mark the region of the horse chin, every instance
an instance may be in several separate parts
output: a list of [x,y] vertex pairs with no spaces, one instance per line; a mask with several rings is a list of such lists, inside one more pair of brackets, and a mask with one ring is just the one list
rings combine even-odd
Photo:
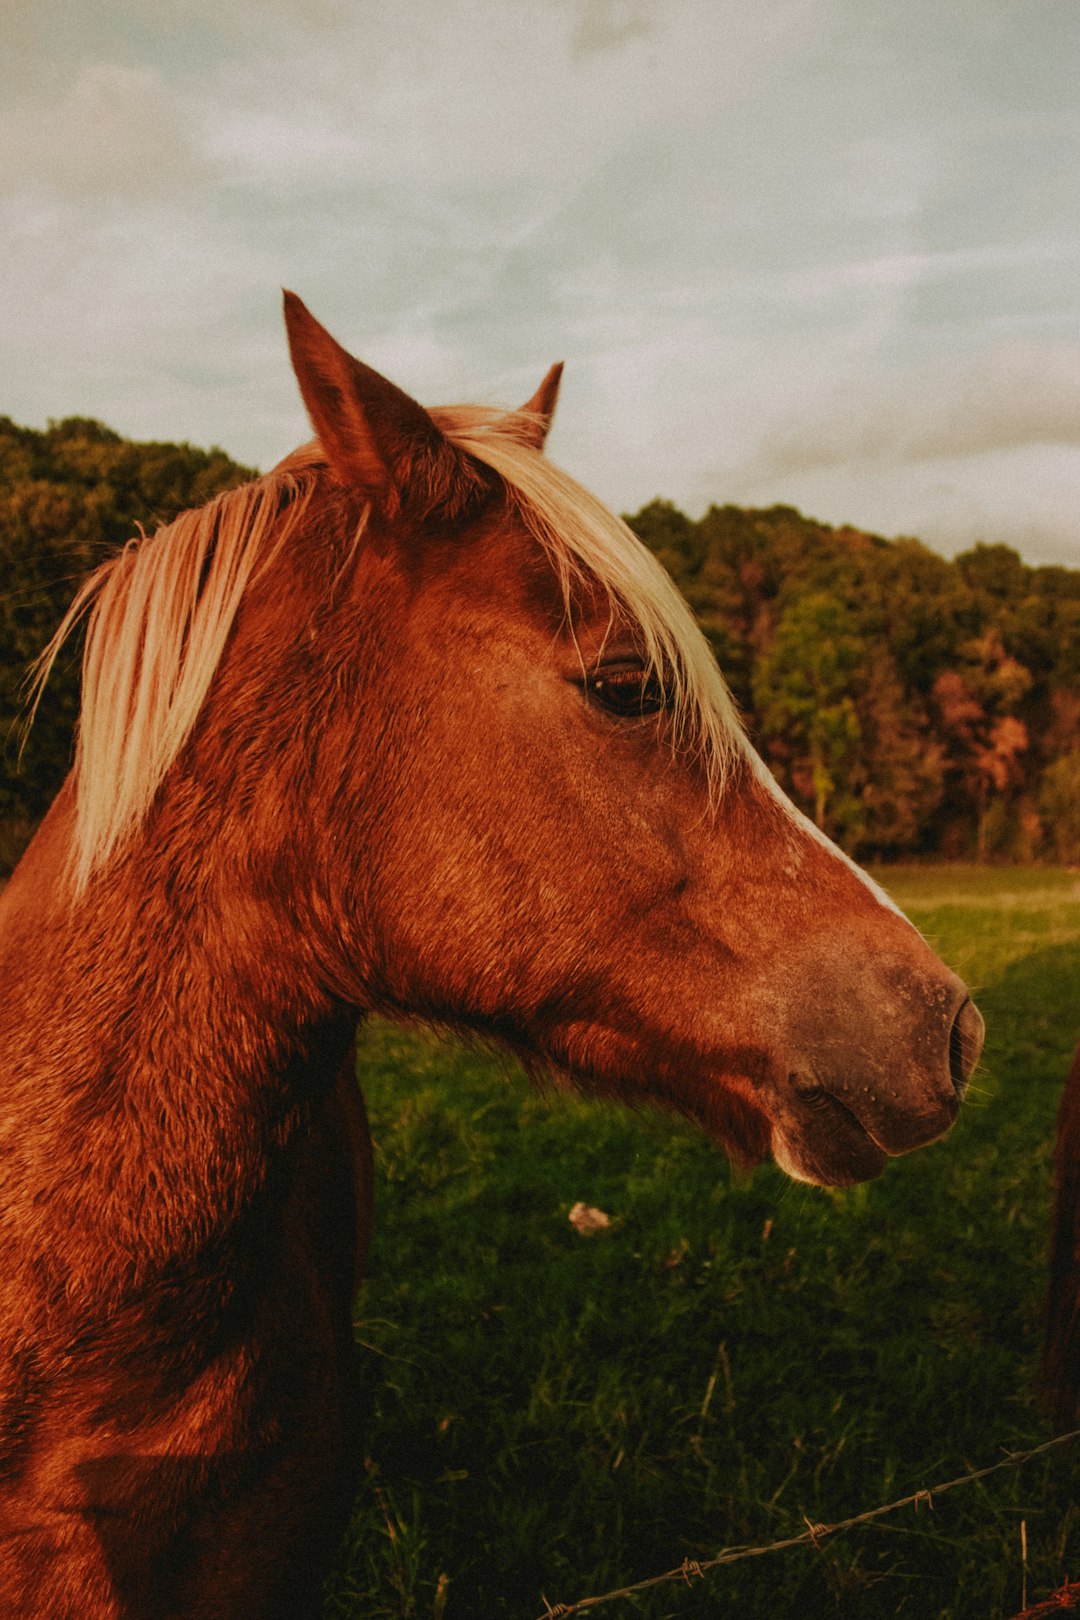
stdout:
[[877,1178],[883,1171],[888,1155],[843,1105],[829,1097],[827,1104],[831,1118],[822,1121],[774,1124],[772,1136],[772,1156],[777,1165],[792,1179],[822,1186],[846,1186]]
[[560,1088],[636,1106],[657,1105],[696,1121],[741,1169],[750,1170],[770,1154],[779,1167],[794,1180],[824,1186],[847,1186],[878,1177],[889,1155],[845,1105],[826,1091],[817,1092],[812,1102],[785,1106],[779,1117],[771,1111],[767,1088],[733,1081],[707,1086],[683,1083],[674,1075],[651,1074],[647,1083],[640,1076],[594,1060],[602,1054],[593,1052],[594,1064],[583,1063],[581,1050],[571,1062],[563,1049],[526,1058],[530,1071]]

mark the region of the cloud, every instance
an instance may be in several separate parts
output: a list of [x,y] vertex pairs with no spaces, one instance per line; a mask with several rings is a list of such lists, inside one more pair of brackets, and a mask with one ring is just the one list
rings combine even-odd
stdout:
[[10,102],[0,118],[0,187],[13,192],[35,184],[60,197],[72,199],[147,198],[195,178],[205,169],[179,104],[155,71],[93,61],[82,66],[65,93],[51,99],[43,94]]
[[866,291],[908,290],[961,277],[973,278],[1000,270],[1015,273],[1045,264],[1076,262],[1078,248],[1075,239],[1025,240],[1006,243],[987,243],[972,249],[945,251],[914,251],[894,252],[859,261],[840,260],[775,278],[775,293],[810,305],[827,300],[846,299]]
[[1035,445],[1080,446],[1080,347],[1013,344],[994,349],[970,363],[965,373],[955,377],[937,364],[919,376],[906,375],[901,393],[895,385],[853,386],[833,408],[804,413],[797,422],[770,433],[767,442],[739,469],[740,477],[760,480],[840,465],[897,465],[980,456]]
[[631,39],[647,35],[651,29],[645,13],[644,0],[580,0],[580,12],[573,36],[573,46],[575,51],[585,55],[619,46]]
[[[276,289],[292,284],[339,337],[422,399],[523,400],[553,358],[569,362],[555,446],[574,471],[620,509],[664,494],[693,510],[715,500],[789,498],[836,520],[911,530],[947,511],[954,526],[998,532],[1035,511],[1043,489],[1017,470],[1039,464],[1038,448],[1076,443],[1078,371],[1072,326],[1079,194],[1065,168],[1076,125],[1070,54],[1061,47],[1060,1],[966,0],[959,10],[915,0],[905,10],[838,0],[446,0],[363,6],[355,0],[154,0],[3,0],[6,99],[0,110],[0,318],[7,373],[0,408],[25,421],[82,411],[134,434],[222,441],[242,459],[267,465],[307,431],[284,356]],[[1044,524],[1063,523],[1059,498]],[[968,495],[985,488],[985,514]]]

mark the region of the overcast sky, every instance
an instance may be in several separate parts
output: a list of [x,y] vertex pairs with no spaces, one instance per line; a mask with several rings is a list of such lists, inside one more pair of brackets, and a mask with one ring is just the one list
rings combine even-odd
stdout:
[[1031,561],[1080,562],[1080,6],[1070,0],[389,0],[0,0],[0,412],[35,427],[67,414],[95,415],[126,434],[220,444],[240,460],[266,467],[308,435],[281,332],[280,285],[291,285],[344,343],[426,402],[521,403],[554,358],[568,362],[552,454],[620,511],[664,495],[697,516],[710,502],[791,503],[824,520],[919,536],[949,553],[979,538],[1015,543]]

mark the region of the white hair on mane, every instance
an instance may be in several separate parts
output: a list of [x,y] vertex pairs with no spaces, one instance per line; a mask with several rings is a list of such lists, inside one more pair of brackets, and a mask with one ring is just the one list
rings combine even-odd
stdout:
[[[32,670],[29,716],[31,722],[57,655],[81,619],[87,619],[75,760],[76,824],[68,874],[76,892],[140,826],[161,783],[195,726],[245,591],[255,574],[268,565],[302,520],[326,462],[318,441],[294,452],[263,477],[220,494],[203,507],[183,514],[151,536],[142,535],[89,575]],[[693,615],[665,571],[622,520],[519,437],[526,415],[464,405],[430,412],[448,439],[502,478],[524,523],[550,557],[570,612],[575,581],[597,582],[638,628],[647,662],[669,693],[676,740],[703,760],[712,797],[721,789],[733,761],[749,752],[735,706]]]
[[682,748],[701,756],[713,796],[720,791],[734,761],[750,752],[739,714],[706,640],[686,602],[663,567],[630,528],[591,493],[541,453],[521,444],[521,428],[531,420],[526,412],[507,413],[481,407],[459,406],[431,413],[450,441],[495,471],[514,494],[522,520],[547,553],[560,580],[569,612],[575,579],[583,577],[599,583],[639,631],[648,668],[658,677],[670,701],[675,739]]
[[68,871],[76,892],[142,822],[164,777],[196,723],[245,590],[260,565],[265,566],[299,523],[314,491],[316,470],[326,464],[320,445],[303,446],[265,476],[222,493],[148,536],[142,534],[89,575],[31,671],[29,726],[56,658],[81,619],[87,618],[75,759],[76,824]]

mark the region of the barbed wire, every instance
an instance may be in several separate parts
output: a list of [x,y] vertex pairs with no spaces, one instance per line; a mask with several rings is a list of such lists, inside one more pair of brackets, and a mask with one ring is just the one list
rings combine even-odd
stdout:
[[1023,1610],[1012,1618],[1012,1620],[1048,1620],[1052,1616],[1066,1610],[1074,1610],[1080,1603],[1080,1582],[1067,1581],[1045,1600]]
[[587,1596],[568,1604],[552,1604],[541,1594],[544,1610],[537,1620],[562,1620],[621,1598],[627,1598],[661,1585],[680,1582],[690,1585],[718,1567],[804,1545],[820,1546],[825,1539],[906,1507],[932,1506],[935,1497],[1004,1469],[1019,1466],[1037,1456],[1080,1438],[1080,1428],[1061,1435],[1025,1451],[1011,1452],[992,1464],[830,1524],[805,1522],[807,1527],[803,1532],[766,1544],[754,1546],[744,1544],[724,1549],[714,1557],[704,1560],[685,1559],[677,1567],[634,1583],[602,1594]]

